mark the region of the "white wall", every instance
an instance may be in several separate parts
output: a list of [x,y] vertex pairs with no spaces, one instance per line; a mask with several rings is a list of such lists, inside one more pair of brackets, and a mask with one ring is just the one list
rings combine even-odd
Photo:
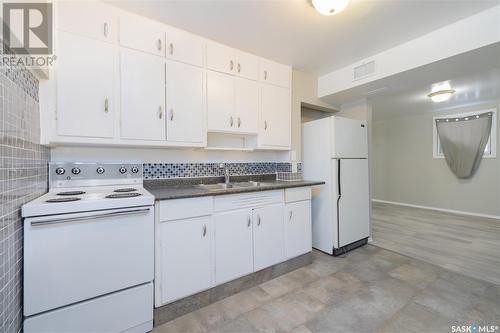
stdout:
[[[500,162],[498,158],[487,158],[483,159],[475,175],[470,179],[463,180],[457,179],[449,169],[444,159],[433,159],[433,143],[432,133],[434,116],[473,111],[494,107],[500,108],[500,100],[480,107],[468,107],[432,112],[420,111],[384,119],[377,119],[377,110],[374,110],[373,137],[373,159],[374,198],[381,200],[482,214],[500,216]],[[497,135],[497,147],[499,139]]]

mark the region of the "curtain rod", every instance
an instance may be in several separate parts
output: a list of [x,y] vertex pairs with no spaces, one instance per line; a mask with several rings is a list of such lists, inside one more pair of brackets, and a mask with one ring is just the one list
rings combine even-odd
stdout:
[[493,113],[491,112],[487,112],[485,113],[462,117],[442,118],[436,119],[436,122],[456,122],[472,120],[481,118],[486,117],[492,117]]

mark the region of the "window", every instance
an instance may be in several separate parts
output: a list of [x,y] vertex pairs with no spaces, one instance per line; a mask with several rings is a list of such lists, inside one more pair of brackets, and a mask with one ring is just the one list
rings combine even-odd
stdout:
[[484,110],[476,111],[450,115],[445,115],[433,118],[433,158],[444,158],[441,146],[437,132],[435,120],[437,119],[456,118],[471,116],[488,112],[493,112],[492,122],[492,126],[490,136],[486,146],[483,158],[496,158],[496,138],[497,122],[497,118],[496,109],[486,109]]

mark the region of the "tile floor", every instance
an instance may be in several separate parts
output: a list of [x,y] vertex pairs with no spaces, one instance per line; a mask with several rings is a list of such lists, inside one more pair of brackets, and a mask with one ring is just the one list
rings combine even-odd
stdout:
[[344,333],[383,332],[391,333],[410,332],[451,332],[451,325],[500,325],[500,286],[461,275],[427,263],[388,251],[372,245],[368,245],[348,253],[347,258],[335,258],[314,250],[314,260],[312,264],[242,292],[155,328],[153,333],[182,332],[292,332],[296,333],[319,332],[340,332]]

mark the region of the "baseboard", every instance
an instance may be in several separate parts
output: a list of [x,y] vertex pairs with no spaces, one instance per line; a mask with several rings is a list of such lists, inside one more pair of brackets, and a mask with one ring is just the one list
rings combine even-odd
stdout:
[[423,209],[436,211],[443,212],[451,213],[459,215],[463,215],[470,216],[487,218],[500,220],[500,216],[496,215],[483,214],[479,213],[469,212],[456,210],[446,209],[435,207],[426,206],[410,204],[406,203],[395,202],[383,200],[376,199],[372,199],[373,202],[383,203],[396,205]]

